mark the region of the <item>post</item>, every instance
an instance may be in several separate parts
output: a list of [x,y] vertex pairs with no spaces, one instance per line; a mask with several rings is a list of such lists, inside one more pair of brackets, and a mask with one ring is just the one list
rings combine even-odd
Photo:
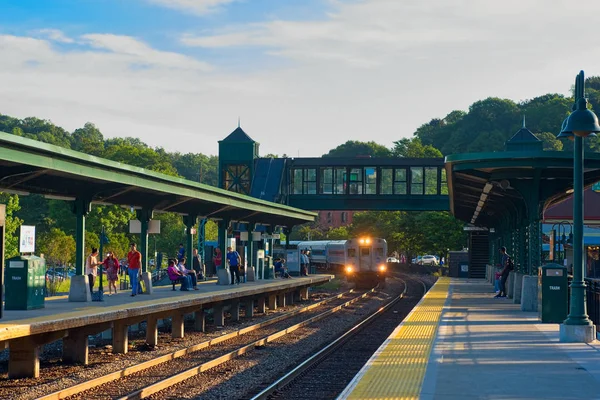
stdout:
[[[0,299],[4,299],[4,289],[5,257],[5,231],[6,209],[6,204],[0,204]],[[3,316],[3,307],[4,306],[0,305],[0,320]]]
[[141,210],[137,210],[136,214],[141,223],[140,238],[140,243],[139,250],[141,254],[142,271],[141,281],[143,281],[145,288],[145,294],[152,294],[152,279],[151,274],[148,270],[148,224],[153,215],[153,210],[148,208],[142,208]]
[[188,214],[190,215],[183,216],[183,221],[186,228],[186,245],[187,249],[186,254],[187,254],[186,259],[188,262],[188,266],[190,266],[192,254],[193,254],[193,237],[192,230],[196,223],[197,216],[193,214]]
[[583,138],[579,136],[575,136],[574,172],[573,215],[573,279],[571,285],[571,293],[570,312],[567,318],[564,322],[564,325],[593,325],[587,315],[585,299],[585,291],[586,285],[583,278],[584,276],[585,265],[583,259],[583,207],[584,203],[583,194],[584,189],[583,184],[583,161],[584,157],[583,142]]
[[91,301],[91,295],[88,282],[88,277],[84,274],[85,256],[85,220],[86,216],[91,210],[91,201],[85,198],[78,197],[72,204],[72,210],[76,216],[76,229],[75,233],[76,247],[76,255],[75,259],[76,275],[72,277],[69,292],[69,296],[68,300],[71,302],[82,302]]

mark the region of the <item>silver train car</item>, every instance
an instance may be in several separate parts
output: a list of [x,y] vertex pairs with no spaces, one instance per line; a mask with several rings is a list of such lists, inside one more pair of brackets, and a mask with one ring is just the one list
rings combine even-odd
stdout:
[[356,282],[357,286],[370,285],[374,284],[378,282],[383,286],[385,285],[385,279],[387,275],[387,243],[385,239],[379,238],[362,237],[353,239],[346,240],[346,260],[345,273],[348,279]]

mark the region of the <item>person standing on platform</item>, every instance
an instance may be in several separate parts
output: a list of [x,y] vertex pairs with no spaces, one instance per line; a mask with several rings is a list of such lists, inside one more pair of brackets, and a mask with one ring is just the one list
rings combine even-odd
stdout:
[[227,247],[227,254],[226,256],[229,267],[231,278],[231,285],[234,285],[234,279],[236,284],[240,284],[239,270],[239,266],[241,262],[241,258],[238,252],[232,250],[232,247]]
[[105,266],[108,280],[109,288],[109,294],[111,294],[114,287],[115,295],[117,292],[116,283],[118,279],[118,273],[120,268],[119,263],[116,257],[114,257],[114,253],[109,252],[106,259],[104,260],[103,265]]
[[193,249],[192,267],[196,274],[198,280],[206,280],[205,270],[203,262],[201,257],[199,254],[197,249]]
[[86,273],[88,276],[89,281],[90,293],[93,293],[93,289],[95,281],[97,274],[97,267],[102,264],[99,263],[97,258],[98,256],[98,249],[93,247],[92,246],[91,253],[86,260]]
[[141,252],[137,251],[135,243],[130,243],[130,250],[127,257],[128,261],[128,270],[132,292],[131,297],[135,297],[138,291],[139,281],[139,276],[141,268]]
[[179,247],[177,254],[177,260],[179,260],[185,257],[185,249],[183,243],[181,243],[180,242]]
[[511,260],[510,256],[506,253],[506,247],[502,246],[499,250],[501,257],[501,266],[503,269],[501,270],[500,289],[499,293],[493,297],[498,298],[507,298],[506,286],[506,282],[508,278],[509,274],[511,270]]

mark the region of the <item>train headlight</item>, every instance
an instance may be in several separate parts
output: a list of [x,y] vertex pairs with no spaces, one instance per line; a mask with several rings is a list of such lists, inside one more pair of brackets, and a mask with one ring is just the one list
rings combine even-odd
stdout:
[[379,270],[383,272],[386,271],[386,266],[382,264],[382,265],[379,266]]
[[371,239],[370,238],[366,238],[365,240],[366,244],[370,244],[371,243]]
[[353,271],[353,267],[349,265],[347,267],[346,265],[346,269],[345,267],[347,273],[352,273]]

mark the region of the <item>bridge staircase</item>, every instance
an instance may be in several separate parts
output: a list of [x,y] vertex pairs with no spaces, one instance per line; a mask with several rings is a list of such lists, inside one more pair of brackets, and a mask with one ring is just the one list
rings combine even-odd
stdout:
[[255,162],[254,175],[252,181],[250,195],[253,197],[277,203],[285,203],[287,189],[285,185],[285,172],[288,159],[284,158],[258,158],[254,160]]
[[488,232],[471,232],[469,239],[469,278],[485,278],[486,266],[489,261],[489,237]]

